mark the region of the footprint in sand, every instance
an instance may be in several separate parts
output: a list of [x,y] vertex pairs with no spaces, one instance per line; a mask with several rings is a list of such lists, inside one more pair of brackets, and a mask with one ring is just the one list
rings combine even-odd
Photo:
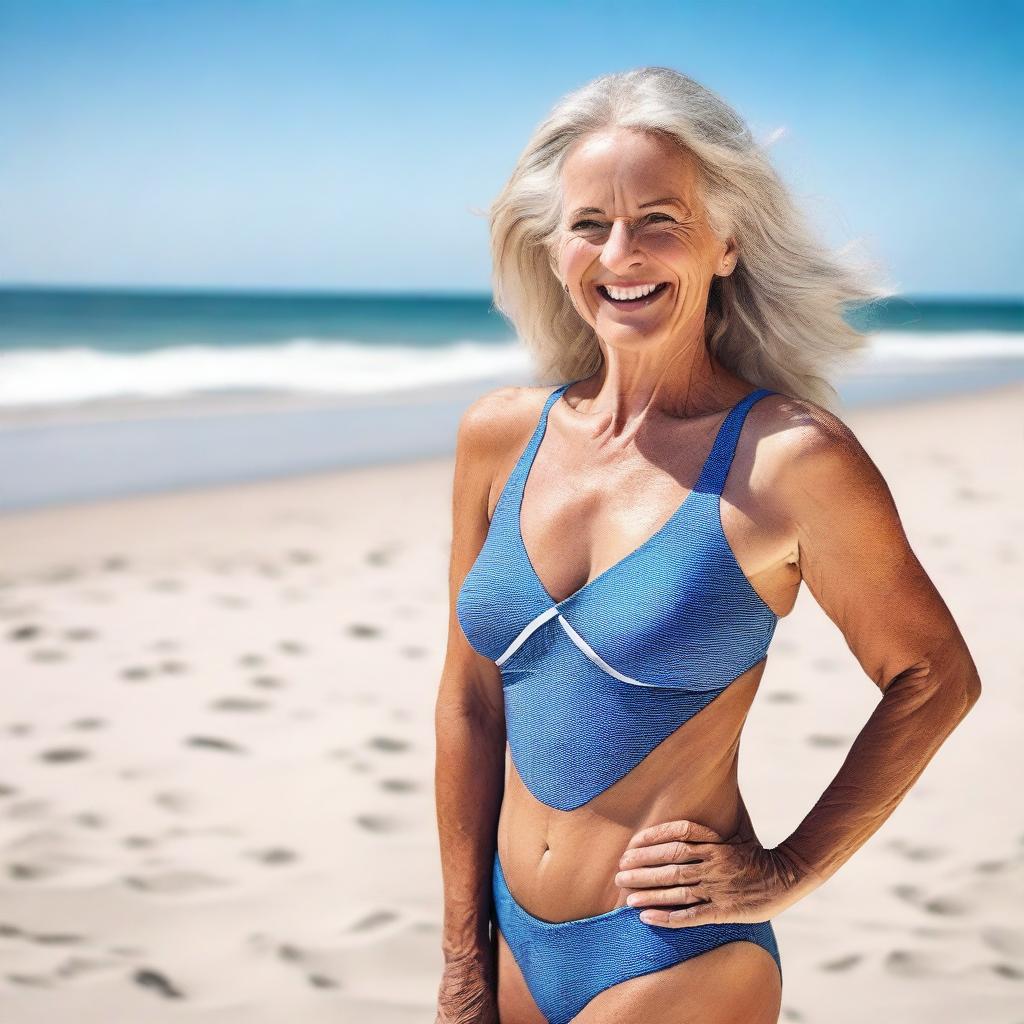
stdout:
[[41,631],[40,627],[33,625],[24,625],[9,631],[7,635],[9,640],[17,642],[22,642],[34,639],[40,635]]
[[244,667],[261,667],[265,662],[264,657],[258,654],[252,653],[240,655],[238,660],[240,665]]
[[1024,976],[1024,970],[1017,966],[1008,963],[998,962],[991,964],[992,971],[1002,977],[1014,980],[1021,980]]
[[174,653],[180,649],[180,643],[175,640],[166,638],[154,642],[151,646],[151,650],[162,653]]
[[841,747],[849,742],[847,738],[842,736],[831,734],[811,734],[806,737],[806,742],[812,746],[822,748],[830,748]]
[[183,662],[175,660],[163,660],[158,665],[158,670],[166,674],[176,675],[184,673],[188,671],[188,665]]
[[187,737],[183,740],[187,745],[203,749],[217,750],[217,751],[233,753],[246,753],[245,749],[232,741],[217,737],[196,735]]
[[414,646],[413,645],[400,647],[400,652],[403,657],[414,659],[422,658],[429,653],[428,648],[421,646]]
[[947,851],[940,847],[920,845],[915,845],[901,838],[891,840],[888,845],[909,860],[917,862],[931,861],[945,856]]
[[796,1024],[805,1020],[804,1016],[801,1012],[794,1008],[788,1007],[782,1007],[781,1015],[781,1019],[785,1021],[794,1022]]
[[12,863],[8,865],[8,873],[11,878],[15,880],[35,880],[44,879],[51,876],[55,873],[53,869],[43,865],[24,863]]
[[226,696],[210,702],[209,707],[214,710],[235,711],[247,712],[263,710],[269,706],[267,701],[240,696]]
[[967,904],[953,897],[941,895],[925,901],[922,905],[924,910],[932,914],[944,916],[955,916],[968,913],[970,908]]
[[53,933],[26,933],[25,937],[30,941],[46,945],[70,945],[79,944],[85,940],[85,936],[73,933],[63,933],[55,932]]
[[298,853],[286,847],[268,847],[258,850],[246,851],[245,856],[265,864],[276,865],[290,863],[298,859]]
[[121,670],[120,675],[123,679],[136,681],[148,678],[151,674],[150,668],[142,666],[129,666]]
[[306,650],[305,646],[298,642],[290,640],[284,640],[279,642],[278,646],[281,651],[293,655],[305,654]]
[[846,971],[857,965],[864,959],[863,954],[858,953],[854,953],[840,958],[822,963],[820,967],[822,970],[830,972],[841,972]]
[[131,563],[126,557],[118,555],[111,555],[103,559],[100,564],[101,568],[105,571],[113,572],[122,570],[128,567]]
[[900,899],[915,906],[919,906],[923,898],[923,893],[918,887],[910,884],[899,884],[891,887],[891,892]]
[[986,874],[996,874],[1006,870],[1009,866],[1007,861],[995,859],[997,860],[992,860],[977,862],[974,866],[974,870],[979,873]]
[[226,879],[198,871],[180,870],[181,869],[159,872],[147,875],[133,875],[123,876],[122,880],[125,885],[144,892],[176,894],[183,894],[227,887],[231,883]]
[[381,735],[369,738],[367,745],[379,750],[389,753],[403,751],[409,749],[411,745],[409,741],[396,737]]
[[81,572],[77,567],[69,565],[59,565],[40,573],[38,578],[45,583],[60,583],[79,578]]
[[7,812],[7,817],[14,820],[35,820],[45,816],[51,807],[50,801],[42,799],[29,799],[19,801],[10,805]]
[[93,629],[85,627],[78,627],[65,630],[63,634],[65,638],[74,642],[82,642],[94,640],[97,636],[97,631]]
[[254,677],[250,680],[250,684],[257,687],[267,689],[279,689],[286,685],[285,681],[279,677],[270,675],[263,675]]
[[401,778],[388,778],[379,780],[378,785],[383,789],[390,792],[403,793],[415,791],[419,785],[413,780]]
[[51,979],[46,975],[39,974],[35,975],[16,973],[10,973],[6,975],[7,980],[14,984],[37,987],[49,987],[51,983]]
[[286,552],[286,557],[294,564],[311,564],[317,562],[319,559],[315,553],[304,549],[293,549]]
[[66,652],[58,648],[42,648],[31,652],[30,656],[31,660],[38,662],[55,662],[65,660],[67,656]]
[[980,502],[990,500],[994,495],[989,492],[979,491],[978,489],[964,485],[960,485],[954,491],[954,496],[959,500],[972,503]]
[[365,933],[391,924],[400,919],[399,915],[392,910],[382,909],[371,912],[344,929],[347,933]]
[[285,963],[297,965],[307,970],[306,979],[312,986],[320,988],[336,988],[340,986],[340,982],[322,971],[314,970],[309,970],[310,955],[307,951],[291,943],[286,942],[276,943],[266,935],[255,935],[250,937],[250,942],[262,949],[270,947],[278,958]]
[[148,589],[158,592],[177,592],[183,589],[183,584],[178,580],[170,578],[163,578],[152,581]]
[[365,560],[368,564],[378,567],[386,566],[390,563],[396,548],[377,548],[366,553]]
[[214,602],[222,607],[237,609],[249,607],[249,601],[239,595],[225,594],[214,596]]
[[773,691],[766,693],[764,700],[772,703],[789,704],[800,702],[800,695],[795,691]]
[[374,625],[366,623],[352,623],[346,628],[346,632],[353,636],[361,638],[374,638],[379,636],[381,632],[380,628]]
[[982,928],[981,935],[982,941],[991,949],[999,953],[1024,960],[1024,931],[1000,927]]
[[148,848],[154,845],[155,841],[152,837],[136,835],[130,835],[123,838],[122,843],[125,847],[132,849],[141,849]]
[[165,810],[177,813],[187,813],[193,809],[193,800],[190,793],[183,791],[166,790],[153,794],[153,803]]
[[77,814],[73,817],[74,821],[83,827],[90,828],[104,828],[107,823],[106,819],[101,815],[95,812],[84,811]]
[[8,731],[11,735],[18,736],[26,736],[31,735],[34,731],[34,727],[32,723],[24,722],[15,722],[8,725]]
[[884,963],[886,970],[895,975],[910,978],[915,978],[933,976],[943,971],[941,965],[934,965],[931,958],[921,953],[914,951],[898,949],[889,952],[885,958]]
[[135,984],[152,991],[163,997],[177,999],[184,998],[184,994],[162,973],[148,968],[140,968],[133,973],[132,980]]
[[380,834],[391,832],[400,827],[400,822],[396,820],[380,815],[368,814],[356,815],[355,821],[357,825],[367,831]]
[[106,725],[106,720],[95,717],[83,717],[75,719],[68,723],[68,728],[83,731],[91,731],[102,728]]
[[50,763],[67,763],[84,759],[91,756],[91,752],[83,748],[71,747],[57,747],[43,751],[38,755],[40,760]]
[[13,795],[19,792],[17,788],[8,784],[0,783],[0,797],[4,797]]

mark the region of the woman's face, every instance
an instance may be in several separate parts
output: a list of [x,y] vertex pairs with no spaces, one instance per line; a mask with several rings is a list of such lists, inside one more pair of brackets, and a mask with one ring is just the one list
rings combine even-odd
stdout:
[[[567,284],[576,309],[602,340],[625,345],[669,340],[703,323],[709,289],[714,274],[728,275],[735,265],[736,249],[713,236],[697,197],[695,159],[659,137],[624,129],[588,135],[573,147],[562,169],[563,209],[557,253],[558,276]],[[661,286],[655,294],[635,302],[616,302],[601,286],[655,284]]]

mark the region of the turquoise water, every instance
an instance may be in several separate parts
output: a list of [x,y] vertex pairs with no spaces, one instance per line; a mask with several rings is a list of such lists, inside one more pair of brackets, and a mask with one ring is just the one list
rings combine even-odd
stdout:
[[[364,345],[398,344],[419,348],[444,346],[461,337],[483,342],[507,342],[511,337],[510,325],[492,308],[490,295],[360,295],[70,290],[0,288],[0,350],[43,349],[82,346],[105,352],[142,352],[187,345],[222,347],[250,345],[273,346],[299,339],[354,342]],[[978,331],[1024,332],[1024,300],[960,299],[900,297],[888,299],[849,313],[849,322],[863,330],[930,332]]]
[[[503,317],[493,307],[490,295],[369,295],[9,288],[0,290],[0,410],[32,406],[58,406],[126,397],[139,400],[209,394],[303,394],[334,396],[370,395],[529,374],[529,358]],[[1019,361],[1024,353],[1024,300],[890,298],[849,312],[850,323],[877,336],[874,365],[921,370],[991,359]]]

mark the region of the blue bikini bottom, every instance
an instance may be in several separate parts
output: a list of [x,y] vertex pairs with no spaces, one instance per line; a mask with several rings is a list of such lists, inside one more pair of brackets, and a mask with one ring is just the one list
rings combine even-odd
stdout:
[[515,900],[508,888],[496,850],[492,873],[492,888],[498,926],[515,958],[534,1001],[551,1024],[568,1024],[596,994],[618,983],[669,967],[733,941],[751,941],[769,951],[782,975],[782,968],[774,931],[769,921],[754,923],[712,923],[675,928],[647,924],[638,918],[643,909],[626,905],[598,915],[561,922],[548,922],[531,914]]

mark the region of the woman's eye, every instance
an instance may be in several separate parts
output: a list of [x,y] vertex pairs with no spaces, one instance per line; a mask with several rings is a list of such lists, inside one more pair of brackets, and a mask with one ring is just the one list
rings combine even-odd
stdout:
[[[571,229],[576,230],[591,227],[595,227],[599,228],[603,226],[597,222],[590,220],[581,220],[573,225]],[[658,213],[650,214],[644,219],[649,220],[653,218],[658,217],[670,222],[674,222],[673,218],[667,215]]]

